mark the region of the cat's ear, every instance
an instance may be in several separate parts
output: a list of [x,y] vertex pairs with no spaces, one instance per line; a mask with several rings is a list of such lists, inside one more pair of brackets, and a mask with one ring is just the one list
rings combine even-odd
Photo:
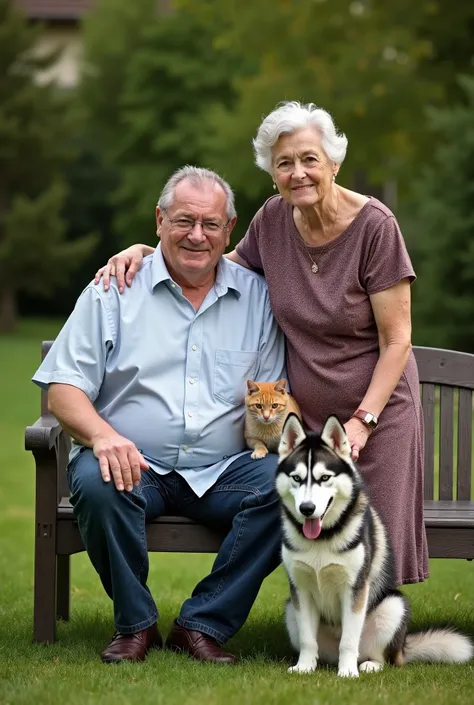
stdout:
[[251,380],[247,380],[247,386],[248,392],[249,394],[254,393],[259,391],[259,387],[258,386],[255,382]]
[[340,421],[335,415],[332,415],[327,418],[321,433],[321,438],[338,456],[347,461],[351,461],[351,450],[349,441],[344,428]]
[[284,393],[286,390],[286,385],[287,383],[285,379],[282,379],[277,382],[276,382],[274,386],[274,390],[277,392]]
[[280,461],[288,456],[306,437],[306,435],[300,420],[296,414],[290,413],[285,422],[282,432],[281,439],[279,444],[278,451]]

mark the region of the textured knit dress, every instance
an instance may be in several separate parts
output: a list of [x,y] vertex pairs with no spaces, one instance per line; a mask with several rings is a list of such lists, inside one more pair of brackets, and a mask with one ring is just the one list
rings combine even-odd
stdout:
[[[288,377],[293,394],[300,405],[305,422],[310,429],[320,430],[328,414],[336,413],[345,423],[359,406],[366,392],[379,356],[378,333],[369,297],[396,284],[403,278],[416,279],[397,221],[391,211],[376,199],[370,199],[345,231],[339,236],[323,246],[307,248],[319,269],[318,274],[311,271],[311,259],[294,223],[292,206],[277,195],[268,200],[255,216],[244,238],[237,246],[237,253],[252,268],[263,272],[267,281],[273,312],[286,337]],[[399,583],[419,582],[428,576],[428,557],[423,515],[423,423],[416,363],[412,352],[402,377],[380,417],[377,429],[372,433],[360,455],[358,466],[365,479],[373,504],[385,521],[394,550],[396,575]]]

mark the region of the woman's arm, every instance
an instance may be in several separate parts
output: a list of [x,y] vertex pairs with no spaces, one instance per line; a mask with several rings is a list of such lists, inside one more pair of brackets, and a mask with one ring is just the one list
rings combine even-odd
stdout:
[[[96,272],[94,281],[97,285],[102,277],[105,292],[110,288],[110,276],[116,276],[119,292],[123,293],[126,285],[130,287],[137,271],[141,268],[144,257],[154,253],[155,249],[147,245],[141,244],[135,244],[111,257],[108,261],[106,265],[102,267]],[[233,251],[225,255],[226,258],[246,268],[250,268],[246,261],[240,258],[235,249]]]
[[[410,283],[407,277],[394,286],[375,294],[369,295],[378,331],[380,354],[368,388],[358,407],[378,417],[383,411],[400,379],[407,363],[411,348],[411,338]],[[353,457],[363,448],[371,432],[359,419],[351,418],[345,425],[351,444],[354,448]]]
[[411,300],[409,279],[402,279],[397,285],[376,294],[369,295],[378,331],[380,354],[369,386],[360,407],[378,416],[381,414],[399,381],[407,363],[411,347],[411,313],[410,308]]

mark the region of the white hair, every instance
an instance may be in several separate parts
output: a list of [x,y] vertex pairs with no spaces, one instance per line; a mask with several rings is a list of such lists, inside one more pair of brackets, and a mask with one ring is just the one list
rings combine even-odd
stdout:
[[236,212],[234,198],[234,194],[229,184],[224,180],[215,172],[208,169],[187,165],[185,165],[174,172],[165,185],[159,198],[157,205],[160,209],[165,211],[169,209],[173,202],[175,189],[178,184],[185,180],[189,180],[192,185],[197,188],[202,188],[206,182],[211,182],[222,187],[226,195],[227,202],[226,211],[228,220],[232,220],[236,216]]
[[298,130],[310,127],[315,127],[320,131],[322,147],[330,160],[337,164],[341,164],[346,155],[348,141],[345,135],[338,132],[331,116],[326,110],[319,108],[314,103],[302,104],[298,100],[280,103],[277,108],[264,118],[253,141],[255,156],[255,162],[259,168],[272,175],[272,148],[282,135],[290,135]]

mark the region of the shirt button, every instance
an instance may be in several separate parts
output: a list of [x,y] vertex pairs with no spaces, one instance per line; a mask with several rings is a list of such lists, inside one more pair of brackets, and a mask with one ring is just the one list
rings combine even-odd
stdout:
[[174,288],[176,288],[176,284],[175,283],[171,283],[171,287]]
[[191,385],[195,383],[195,381],[192,377],[191,379],[190,377],[189,382]]
[[193,414],[190,410],[187,415],[189,416],[187,417],[192,417],[193,415]]
[[197,349],[197,346],[195,345],[194,345],[190,348],[194,351],[198,350]]

